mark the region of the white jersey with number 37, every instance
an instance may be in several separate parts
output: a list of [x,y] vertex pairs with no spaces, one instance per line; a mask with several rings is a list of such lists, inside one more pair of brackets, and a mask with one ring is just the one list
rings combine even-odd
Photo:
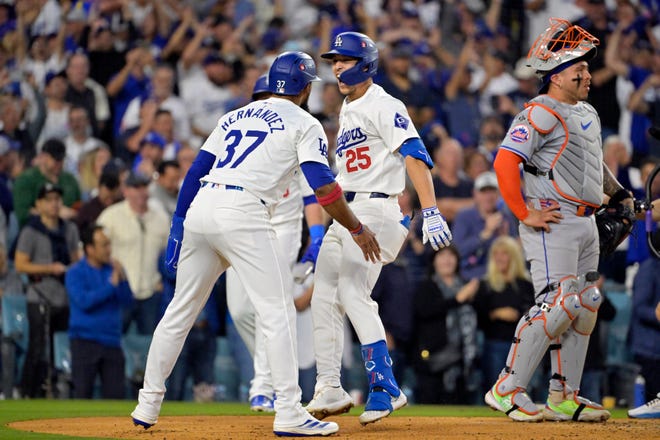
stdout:
[[337,139],[336,164],[338,171],[337,180],[345,191],[364,192],[379,192],[397,196],[403,191],[405,184],[405,169],[403,156],[396,152],[405,140],[420,137],[417,132],[403,103],[385,92],[378,84],[372,84],[361,98],[350,102],[344,102],[339,117],[340,126]]
[[213,167],[202,180],[215,183],[239,186],[252,193],[270,205],[281,200],[298,169],[300,163],[311,161],[327,164],[327,138],[320,123],[308,113],[290,101],[275,97],[254,102],[224,115],[202,147],[216,157]]

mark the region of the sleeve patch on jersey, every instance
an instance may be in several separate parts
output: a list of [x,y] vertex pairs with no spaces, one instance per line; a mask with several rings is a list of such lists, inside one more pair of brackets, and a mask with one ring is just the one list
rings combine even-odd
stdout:
[[518,143],[522,143],[526,142],[529,138],[530,133],[528,127],[525,125],[517,125],[513,127],[509,133],[509,138],[514,142]]
[[327,158],[328,156],[328,146],[326,142],[321,138],[318,138],[319,144],[319,151],[321,154],[323,156]]
[[394,118],[394,123],[395,127],[400,128],[407,130],[410,122],[409,119],[408,119],[397,112],[396,111]]

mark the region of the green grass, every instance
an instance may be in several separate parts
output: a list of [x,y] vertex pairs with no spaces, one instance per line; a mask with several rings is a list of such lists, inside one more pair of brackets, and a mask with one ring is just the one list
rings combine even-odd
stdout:
[[[38,439],[69,439],[89,440],[89,438],[23,432],[11,429],[6,426],[10,422],[22,420],[49,419],[53,418],[115,416],[128,418],[130,413],[134,408],[137,402],[131,400],[115,401],[93,400],[7,400],[0,402],[0,439],[4,440],[23,439],[33,440]],[[261,416],[250,412],[246,403],[218,403],[200,404],[188,402],[171,402],[165,401],[161,412],[161,416],[196,415],[248,415]],[[413,416],[458,417],[501,417],[502,415],[484,406],[450,406],[412,405],[395,412],[393,416],[400,416],[409,417]],[[612,418],[626,418],[626,409],[616,409],[612,411]],[[363,409],[358,407],[352,409],[351,414],[358,416]]]

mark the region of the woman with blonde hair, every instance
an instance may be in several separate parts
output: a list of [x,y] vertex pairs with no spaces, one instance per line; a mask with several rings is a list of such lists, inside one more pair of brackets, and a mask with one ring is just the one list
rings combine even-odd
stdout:
[[501,370],[501,366],[505,365],[511,342],[519,319],[534,304],[534,290],[525,263],[521,246],[517,240],[509,236],[501,236],[494,241],[489,251],[486,274],[481,281],[473,300],[473,305],[477,312],[479,328],[483,331],[485,337],[482,362],[485,384],[495,383]]
[[109,162],[112,157],[110,150],[106,145],[99,145],[98,147],[83,154],[80,159],[78,166],[80,187],[82,192],[84,201],[88,200],[96,196],[98,191],[98,183],[104,167]]

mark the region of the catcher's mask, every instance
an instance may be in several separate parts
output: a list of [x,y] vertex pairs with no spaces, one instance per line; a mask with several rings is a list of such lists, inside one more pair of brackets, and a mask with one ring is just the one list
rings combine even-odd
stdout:
[[596,47],[599,43],[599,39],[595,37],[581,27],[573,24],[566,20],[558,18],[550,18],[550,25],[534,42],[528,53],[528,65],[534,69],[544,84],[538,93],[547,93],[551,77],[581,60],[587,61],[595,57],[597,51]]

